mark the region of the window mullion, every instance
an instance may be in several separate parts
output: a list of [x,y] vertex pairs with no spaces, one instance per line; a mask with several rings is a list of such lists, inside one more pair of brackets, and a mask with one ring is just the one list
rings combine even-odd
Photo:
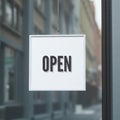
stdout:
[[20,17],[20,9],[21,8],[17,7],[17,20],[16,29],[19,30],[20,20],[19,21]]
[[12,13],[12,26],[14,26],[14,15],[15,17],[14,12],[14,0],[11,0]]
[[0,41],[0,59],[1,57],[0,62],[0,67],[1,65],[0,70],[0,97],[1,95],[0,99],[1,97],[0,101],[0,105],[4,103],[4,46]]
[[3,3],[2,8],[2,23],[5,19],[5,17],[6,9],[5,11],[6,0],[2,0],[2,5]]

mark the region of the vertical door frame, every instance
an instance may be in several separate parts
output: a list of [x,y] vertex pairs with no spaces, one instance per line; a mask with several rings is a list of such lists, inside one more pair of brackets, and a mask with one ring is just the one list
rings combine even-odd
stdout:
[[111,41],[112,37],[111,22],[111,0],[102,0],[102,83],[103,89],[102,96],[103,94],[102,105],[102,119],[105,120],[111,120],[111,87],[112,71],[112,67],[111,62],[112,64],[112,57],[111,55],[112,51],[111,53],[112,47],[111,48],[112,39]]

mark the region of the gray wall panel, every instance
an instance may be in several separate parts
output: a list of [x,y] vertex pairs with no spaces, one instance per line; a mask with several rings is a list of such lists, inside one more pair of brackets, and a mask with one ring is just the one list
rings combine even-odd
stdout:
[[112,0],[112,69],[113,67],[112,71],[113,69],[112,74],[112,90],[113,94],[112,99],[113,99],[112,103],[113,107],[112,105],[113,109],[113,116],[112,114],[113,118],[111,119],[116,120],[120,120],[120,50],[119,52],[120,46],[120,13],[119,15],[120,7],[120,0]]

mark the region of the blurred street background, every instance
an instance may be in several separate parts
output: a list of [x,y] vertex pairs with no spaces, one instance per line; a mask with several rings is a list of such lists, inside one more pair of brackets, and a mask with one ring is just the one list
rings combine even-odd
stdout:
[[102,120],[102,113],[101,109],[102,109],[101,105],[97,105],[90,107],[86,109],[84,109],[80,111],[79,110],[79,114],[74,114],[64,117],[64,119],[62,120]]
[[[99,15],[100,8],[100,4],[101,0],[0,0],[0,120],[102,120],[102,84],[101,47],[101,37],[102,29],[100,21],[101,17],[101,12]],[[85,92],[77,91],[61,91],[63,92],[55,91],[44,91],[28,92],[28,73],[27,69],[28,65],[28,52],[29,34],[36,34],[40,35],[51,34],[86,34],[86,86],[87,90]]]

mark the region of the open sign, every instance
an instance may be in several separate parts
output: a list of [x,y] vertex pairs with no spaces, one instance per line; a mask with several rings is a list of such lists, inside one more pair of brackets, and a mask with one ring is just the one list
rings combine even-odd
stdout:
[[85,48],[86,50],[85,43],[85,35],[37,35],[30,35],[29,46],[29,90],[36,91],[42,90],[46,91],[51,90],[56,90],[60,91],[67,90],[77,90],[84,91],[86,88],[86,62],[85,55],[86,57]]

